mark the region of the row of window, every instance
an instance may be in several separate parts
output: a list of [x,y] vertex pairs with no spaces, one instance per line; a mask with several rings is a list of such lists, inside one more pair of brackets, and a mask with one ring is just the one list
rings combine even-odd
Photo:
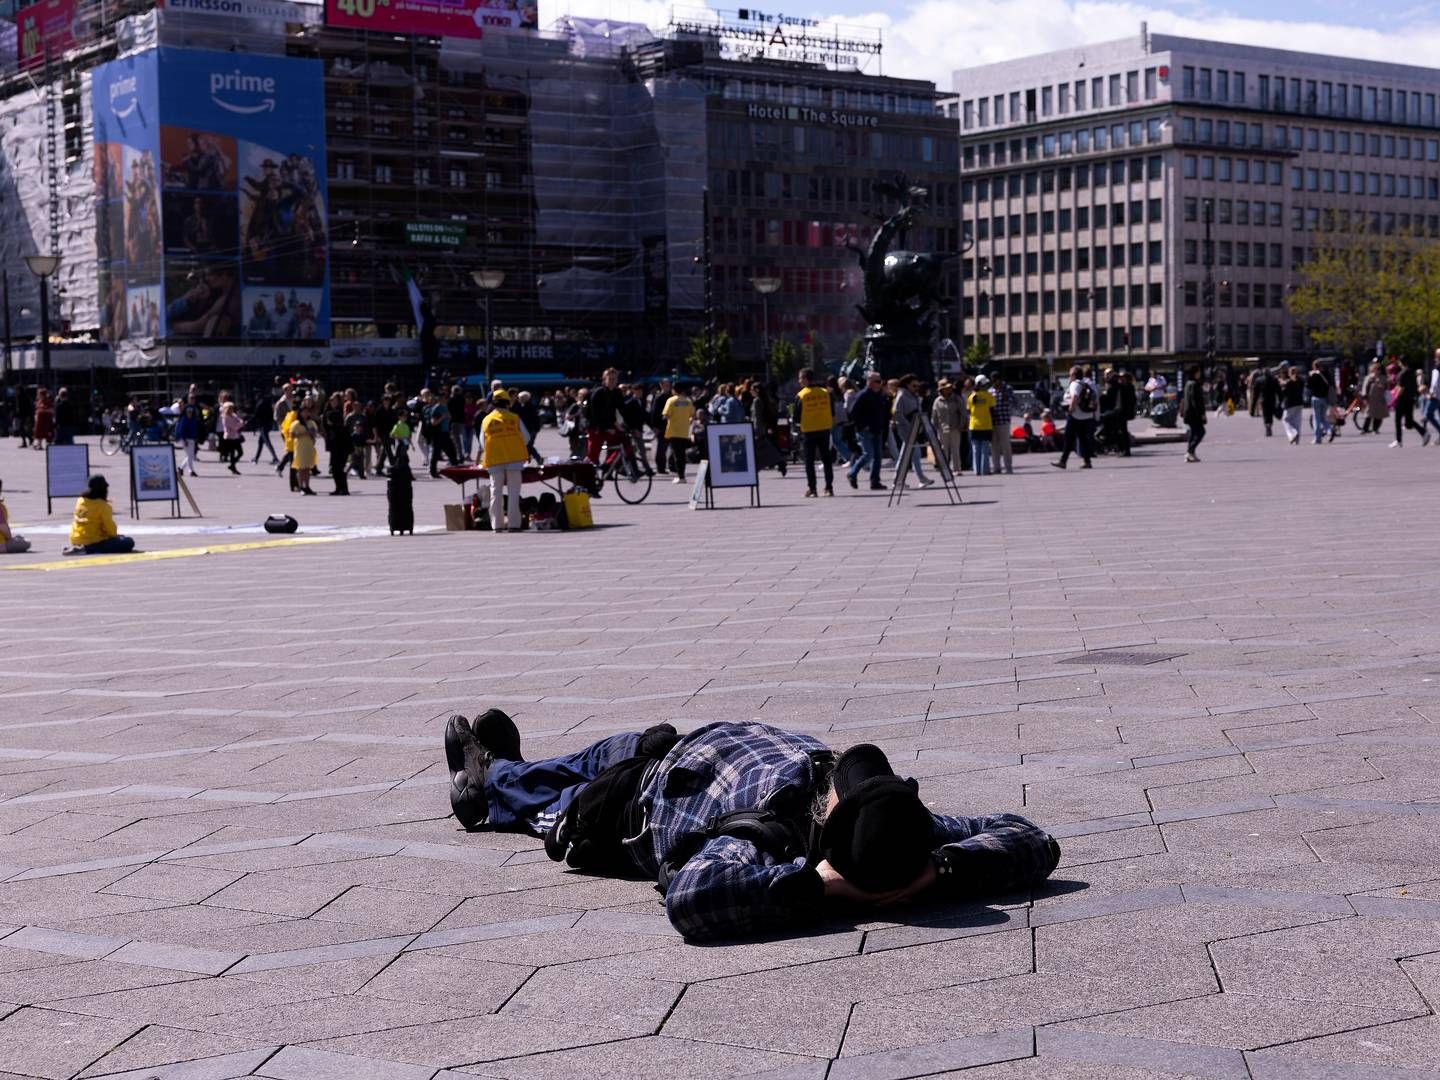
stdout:
[[1056,331],[1052,330],[1002,333],[982,338],[996,356],[1087,355],[1136,350],[1159,350],[1163,348],[1163,327],[1159,325],[1104,328],[1103,327]]
[[784,125],[746,120],[724,120],[711,126],[711,145],[714,156],[736,158],[795,161],[829,164],[863,158],[911,161],[921,163],[945,163],[953,167],[956,160],[956,140],[925,135],[915,135],[903,132],[870,132],[797,124]]
[[[1435,161],[1440,160],[1440,140],[1324,128],[1304,128],[1297,126],[1277,125],[1272,128],[1272,148],[1349,155]],[[1263,129],[1262,124],[1191,117],[1181,117],[1181,142],[1240,147],[1263,147]]]
[[1158,266],[1163,264],[1163,242],[1158,240],[1090,246],[1035,252],[999,253],[961,261],[961,278],[965,281],[972,280],[978,271],[980,277],[1000,278],[1031,274],[1125,268],[1127,264],[1132,267]]
[[963,100],[962,105],[962,126],[963,130],[1007,123],[1027,123],[1057,115],[1136,103],[1143,100],[1158,99],[1159,74],[1156,66],[1103,76],[1096,76],[996,95]]
[[935,111],[935,102],[929,97],[837,87],[819,87],[794,84],[735,79],[721,79],[717,77],[706,81],[710,94],[718,94],[728,100],[763,102],[825,108],[846,109],[914,115],[932,115]]
[[1163,163],[1160,154],[1144,158],[1133,158],[1043,170],[1011,173],[1003,176],[962,181],[960,187],[960,205],[966,205],[974,201],[984,202],[990,199],[1014,198],[1074,189],[1097,187],[1162,179]]
[[[1123,202],[1113,203],[1045,211],[987,217],[977,217],[973,223],[973,235],[976,240],[1003,239],[1008,235],[1012,237],[1040,235],[1116,227],[1123,227],[1126,223],[1127,204]],[[1133,225],[1156,224],[1162,221],[1162,206],[1160,198],[1145,200],[1131,200],[1128,205],[1129,223]]]
[[[1223,323],[1216,325],[1216,347],[1221,350],[1232,350],[1262,349],[1277,350],[1283,348],[1284,326],[1274,324],[1236,324]],[[1182,347],[1187,350],[1198,350],[1201,346],[1200,324],[1186,322],[1183,327]],[[1304,327],[1292,326],[1290,348],[1300,352],[1308,348]]]
[[[1163,285],[1158,282],[1108,286],[1098,285],[1091,288],[1076,290],[1069,289],[1003,293],[981,292],[980,297],[980,317],[1019,317],[1029,315],[1114,310],[1163,306]],[[962,302],[964,317],[974,317],[975,298],[966,294]]]
[[[1437,125],[1436,94],[1352,83],[1278,76],[1259,75],[1254,102],[1261,108],[1309,114],[1430,126]],[[1247,104],[1247,86],[1244,72],[1183,65],[1181,73],[1181,98],[1233,104]]]
[[962,162],[966,168],[1014,163],[1071,155],[1160,144],[1164,141],[1164,121],[1155,117],[1144,121],[1137,120],[1126,123],[1075,129],[1022,138],[968,144],[962,150]]
[[[372,166],[367,177],[364,167],[351,158],[336,157],[331,178],[341,181],[367,180],[376,184],[388,185],[396,182],[396,172],[394,166],[388,163],[377,163]],[[453,189],[467,189],[470,185],[469,171],[463,165],[450,164],[444,172],[446,186]],[[435,174],[429,164],[417,163],[408,169],[406,183],[412,183],[416,186],[429,186],[435,183]],[[490,170],[485,173],[485,186],[492,188],[502,187],[505,183],[504,176],[498,171]]]
[[[836,203],[856,207],[871,207],[875,202],[870,179],[853,176],[832,176],[826,173],[770,171],[731,169],[713,169],[710,175],[710,185],[713,195],[723,194],[731,199],[756,198],[801,200],[808,205]],[[938,182],[927,185],[929,206],[943,209],[956,206],[957,184],[950,182]]]
[[[1279,283],[1244,282],[1222,280],[1214,282],[1215,297],[1218,308],[1268,308],[1284,310],[1284,286]],[[1206,299],[1201,282],[1186,280],[1182,287],[1183,304],[1188,307],[1204,306]]]

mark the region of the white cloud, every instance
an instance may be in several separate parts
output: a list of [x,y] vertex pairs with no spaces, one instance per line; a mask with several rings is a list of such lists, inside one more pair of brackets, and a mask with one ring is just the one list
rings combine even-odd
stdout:
[[[809,9],[800,2],[783,5],[788,14],[809,14],[843,23],[877,26],[885,32],[884,74],[932,79],[942,91],[951,88],[954,69],[1019,57],[1080,44],[1138,36],[1141,22],[1147,21],[1151,32],[1427,66],[1440,62],[1440,21],[1427,4],[1416,9],[1412,20],[1383,31],[1314,20],[1294,21],[1249,17],[1198,2],[1184,13],[1114,0],[920,0],[899,10],[878,5],[873,13],[833,15],[822,8]],[[557,0],[545,15],[566,13],[641,22],[660,29],[668,21],[672,5],[661,0]],[[687,7],[715,6],[693,1]]]

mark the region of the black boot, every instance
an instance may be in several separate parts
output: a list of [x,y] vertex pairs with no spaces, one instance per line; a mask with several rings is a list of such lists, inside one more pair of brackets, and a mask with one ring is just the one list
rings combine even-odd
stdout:
[[456,715],[451,717],[447,723],[444,738],[446,760],[451,778],[450,802],[454,815],[467,830],[475,829],[487,820],[488,808],[484,790],[484,781],[491,755],[478,743],[465,717]]
[[523,761],[520,743],[520,734],[513,720],[503,711],[492,708],[476,717],[470,726],[475,740],[497,760]]

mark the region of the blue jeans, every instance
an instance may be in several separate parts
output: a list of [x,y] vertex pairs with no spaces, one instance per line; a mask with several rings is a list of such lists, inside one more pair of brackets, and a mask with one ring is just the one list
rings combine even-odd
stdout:
[[875,431],[856,431],[862,450],[851,462],[848,470],[849,476],[855,479],[868,464],[870,472],[870,482],[872,487],[881,485],[882,456],[879,436]]
[[1440,430],[1440,398],[1432,397],[1427,400],[1424,416],[1421,425],[1421,432],[1423,435],[1429,425],[1433,425],[1438,433]]
[[841,427],[838,425],[832,428],[832,446],[837,464],[846,464],[849,460],[850,454],[849,449],[843,441]]
[[585,785],[610,766],[635,756],[643,733],[626,733],[612,736],[574,753],[540,761],[497,760],[487,769],[485,783],[489,825],[495,828],[529,832],[541,837],[566,810]]
[[1313,442],[1318,445],[1331,428],[1328,418],[1329,401],[1325,398],[1312,398],[1313,423],[1314,437]]
[[973,468],[976,475],[988,475],[992,473],[991,462],[991,443],[989,438],[976,438],[976,432],[971,431],[971,440]]

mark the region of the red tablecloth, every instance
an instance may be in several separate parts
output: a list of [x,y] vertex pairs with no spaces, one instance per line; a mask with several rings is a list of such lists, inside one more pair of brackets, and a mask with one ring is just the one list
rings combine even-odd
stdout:
[[[598,487],[595,465],[588,462],[573,462],[548,463],[543,465],[528,465],[523,469],[522,484],[545,483],[558,488],[562,483],[568,483],[592,492]],[[488,470],[478,466],[469,465],[441,468],[441,473],[461,485],[471,481],[487,480],[489,476]]]

